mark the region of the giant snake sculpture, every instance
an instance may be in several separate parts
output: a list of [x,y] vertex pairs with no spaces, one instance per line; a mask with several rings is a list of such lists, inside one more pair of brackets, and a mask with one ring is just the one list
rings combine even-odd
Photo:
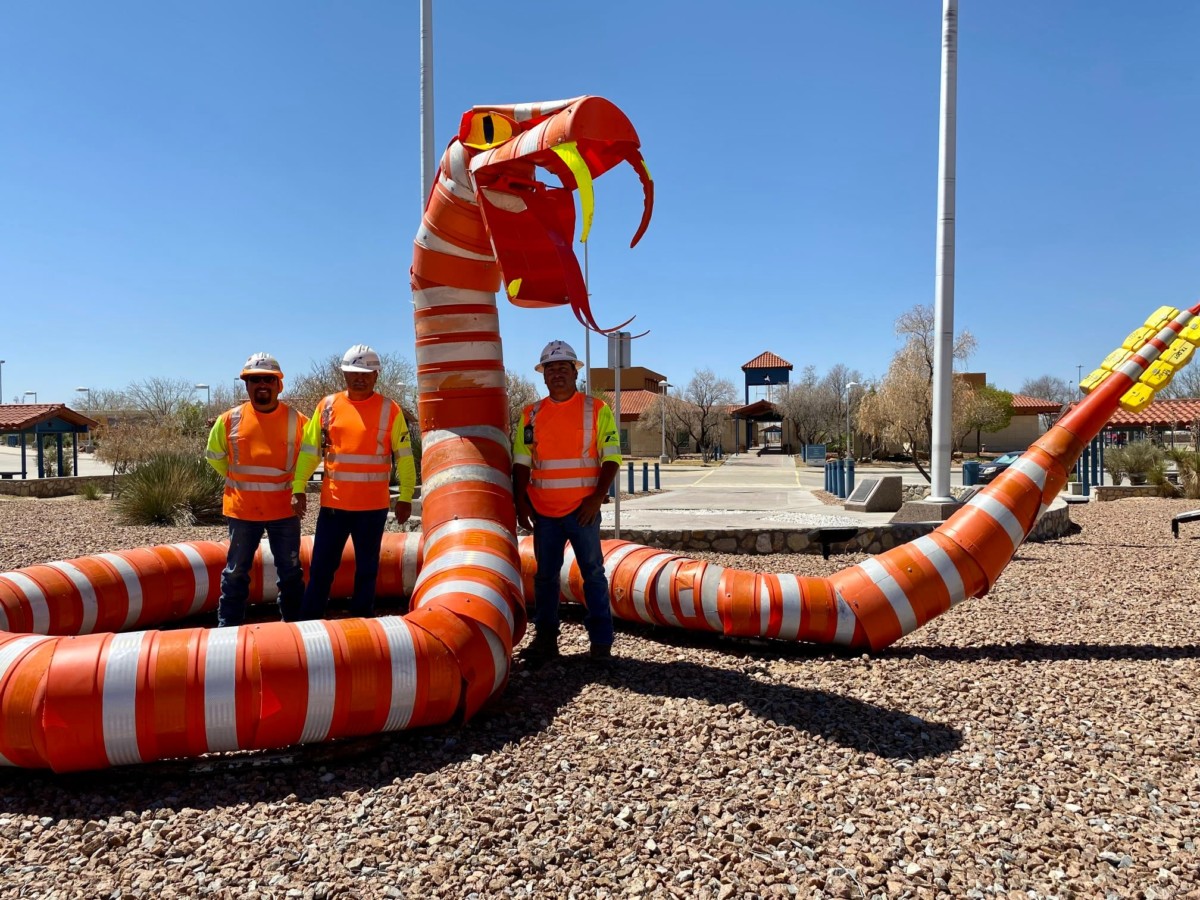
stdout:
[[[533,556],[515,534],[504,372],[495,295],[503,280],[509,300],[525,308],[569,304],[585,326],[596,328],[571,242],[575,226],[574,191],[580,194],[585,238],[592,214],[592,180],[624,161],[633,164],[645,190],[645,210],[634,244],[649,223],[654,189],[634,129],[622,112],[603,98],[586,97],[558,102],[475,108],[464,115],[458,136],[446,151],[417,236],[412,275],[423,456],[423,534],[388,534],[381,563],[380,595],[411,596],[411,612],[403,617],[253,625],[224,629],[147,630],[148,626],[214,609],[226,550],[220,542],[198,542],[116,552],[0,573],[0,765],[78,770],[224,751],[269,748],[467,719],[505,687],[514,645],[522,637]],[[1089,393],[1013,465],[932,533],[825,578],[754,574],[620,541],[604,542],[613,611],[619,618],[729,634],[883,648],[964,599],[986,593],[1066,480],[1082,449],[1119,407],[1143,407],[1200,343],[1199,306],[1184,311],[1163,306],[1082,384]],[[252,594],[270,600],[274,573],[265,546],[251,586]],[[561,577],[565,597],[580,600],[582,583],[569,555]],[[347,591],[352,573],[346,562],[333,592]],[[535,179],[540,168],[559,178],[559,187]]]

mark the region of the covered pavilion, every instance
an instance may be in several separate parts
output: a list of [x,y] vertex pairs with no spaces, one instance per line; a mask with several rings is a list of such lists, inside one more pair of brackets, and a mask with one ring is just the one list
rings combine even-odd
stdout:
[[[20,447],[20,471],[0,471],[0,478],[11,479],[19,475],[23,479],[28,478],[27,437],[33,435],[37,454],[37,478],[45,477],[46,463],[42,437],[54,436],[57,453],[57,472],[62,473],[64,466],[64,434],[85,434],[100,423],[62,404],[0,404],[0,438],[7,447]],[[73,471],[78,470],[78,439],[72,441]]]

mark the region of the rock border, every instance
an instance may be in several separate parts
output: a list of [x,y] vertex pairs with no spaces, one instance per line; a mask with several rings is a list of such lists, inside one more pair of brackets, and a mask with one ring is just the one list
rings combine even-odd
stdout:
[[[621,539],[662,549],[689,552],[712,552],[748,555],[761,555],[787,553],[821,553],[820,528],[793,528],[763,529],[740,528],[732,529],[655,529],[621,528]],[[832,545],[836,553],[858,552],[877,554],[932,532],[942,523],[938,522],[864,524],[853,538]],[[1069,514],[1069,503],[1058,497],[1046,511],[1026,540],[1038,542],[1060,538],[1071,532],[1073,526]],[[613,539],[612,528],[601,528],[601,538]]]

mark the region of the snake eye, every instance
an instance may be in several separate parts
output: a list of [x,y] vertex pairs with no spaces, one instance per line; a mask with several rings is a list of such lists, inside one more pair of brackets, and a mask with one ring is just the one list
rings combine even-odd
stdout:
[[502,144],[511,139],[515,130],[515,122],[502,114],[495,112],[472,112],[465,113],[460,126],[459,139],[462,144],[476,149],[485,150]]

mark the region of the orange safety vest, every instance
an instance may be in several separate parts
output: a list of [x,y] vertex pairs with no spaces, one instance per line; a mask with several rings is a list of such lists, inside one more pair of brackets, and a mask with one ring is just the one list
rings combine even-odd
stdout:
[[268,521],[288,518],[294,515],[291,505],[292,483],[301,442],[304,416],[282,403],[271,413],[259,412],[249,401],[223,414],[228,460],[223,500],[223,512],[227,517],[250,521]]
[[531,504],[540,514],[555,517],[565,516],[577,509],[581,502],[594,491],[599,481],[601,469],[597,435],[601,405],[593,397],[577,392],[570,400],[560,403],[544,398],[525,408],[524,417],[527,427],[532,429],[533,441],[529,445],[532,463],[528,494]]
[[390,505],[389,483],[394,451],[390,437],[396,416],[401,414],[398,404],[376,393],[365,401],[352,401],[345,392],[325,397],[322,401],[318,413],[321,425],[321,451],[324,461],[321,496],[321,506],[354,511],[387,509]]

